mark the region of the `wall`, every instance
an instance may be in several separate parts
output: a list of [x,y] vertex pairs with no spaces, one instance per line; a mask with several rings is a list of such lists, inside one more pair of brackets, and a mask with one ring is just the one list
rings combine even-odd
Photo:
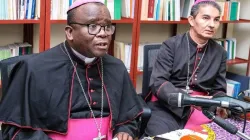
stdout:
[[11,25],[7,25],[3,24],[5,25],[0,25],[0,46],[4,46],[8,44],[10,44],[14,42],[22,42],[23,40],[23,25],[14,25],[16,24]]
[[[241,58],[248,59],[250,42],[250,24],[248,23],[240,23],[238,24],[234,24],[234,27],[231,33],[232,34],[227,36],[230,37],[235,37],[237,41],[236,56]],[[246,75],[247,64],[239,64],[228,67],[228,69],[229,71],[243,75]]]

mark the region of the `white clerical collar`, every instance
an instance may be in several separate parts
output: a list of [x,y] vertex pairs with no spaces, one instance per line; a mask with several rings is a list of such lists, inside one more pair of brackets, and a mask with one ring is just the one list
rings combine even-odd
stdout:
[[208,39],[204,44],[195,43],[197,44],[197,48],[202,48],[208,43]]
[[95,57],[91,58],[89,58],[81,54],[75,50],[71,47],[72,50],[75,55],[87,64],[92,63],[95,59]]

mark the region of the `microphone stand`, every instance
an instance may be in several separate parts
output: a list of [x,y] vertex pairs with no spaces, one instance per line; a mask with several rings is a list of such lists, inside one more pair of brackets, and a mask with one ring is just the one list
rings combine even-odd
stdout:
[[214,115],[214,114],[205,109],[202,109],[203,114],[208,118],[214,122],[222,128],[228,132],[232,134],[236,135],[241,138],[245,140],[250,140],[250,137],[243,133],[239,131],[238,132],[238,128],[230,123],[219,117]]

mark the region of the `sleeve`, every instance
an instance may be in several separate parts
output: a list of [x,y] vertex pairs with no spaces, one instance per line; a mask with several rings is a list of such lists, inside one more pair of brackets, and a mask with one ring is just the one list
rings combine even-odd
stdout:
[[118,121],[116,124],[114,131],[114,137],[117,133],[121,132],[125,132],[127,133],[134,138],[138,136],[139,129],[138,127],[138,123],[137,121],[139,116],[141,115],[143,106],[142,105],[141,101],[143,101],[144,100],[140,100],[139,97],[138,97],[128,73],[126,69],[124,73],[124,74],[122,94],[121,97],[120,106],[119,110]]
[[217,74],[213,87],[214,88],[210,91],[210,95],[213,96],[225,96],[227,91],[226,90],[226,68],[227,56],[226,51],[223,51],[223,53],[221,61],[220,67]]
[[134,138],[138,135],[138,128],[137,121],[135,120],[133,120],[125,124],[118,126],[114,131],[114,136],[120,132],[125,132],[127,133]]
[[177,93],[182,92],[180,93],[186,94],[183,90],[175,87],[170,81],[170,79],[172,71],[175,51],[174,50],[175,45],[173,41],[172,42],[168,40],[163,43],[161,48],[160,49],[155,63],[153,69],[151,76],[150,83],[150,87],[152,92],[158,99],[161,104],[162,104],[176,115],[181,118],[187,117],[190,111],[190,107],[179,108],[177,107],[173,107],[167,104],[168,100],[168,93]]
[[28,140],[53,140],[46,135],[48,134],[46,134],[41,130],[22,129],[18,127],[12,125],[8,125],[2,124],[2,132],[3,140],[25,140],[23,139]]

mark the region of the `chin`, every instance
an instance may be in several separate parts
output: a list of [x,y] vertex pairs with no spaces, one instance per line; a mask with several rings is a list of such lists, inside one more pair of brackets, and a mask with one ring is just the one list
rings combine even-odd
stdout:
[[102,57],[106,54],[108,53],[104,52],[106,53],[100,52],[99,53],[95,53],[94,56],[97,57]]
[[203,36],[202,34],[203,38],[208,39],[210,39],[214,37],[214,34],[203,34]]

